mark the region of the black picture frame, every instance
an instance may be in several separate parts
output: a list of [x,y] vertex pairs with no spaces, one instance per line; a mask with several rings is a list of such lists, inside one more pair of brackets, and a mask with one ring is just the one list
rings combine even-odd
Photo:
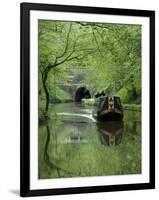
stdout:
[[[21,131],[20,140],[20,195],[23,197],[45,195],[73,194],[80,193],[89,193],[102,192],[115,191],[132,190],[147,189],[151,189],[155,188],[155,11],[145,10],[118,9],[116,8],[92,7],[88,7],[67,5],[59,5],[27,3],[21,3],[20,8],[21,14],[20,19],[21,31],[20,29],[21,39],[21,53],[20,57],[21,61],[20,63],[21,67],[21,83],[20,81],[21,105],[20,109],[21,111],[20,116],[21,120],[20,125],[20,133]],[[125,184],[115,185],[90,186],[84,187],[60,188],[43,189],[31,190],[30,187],[30,75],[31,71],[30,66],[30,37],[29,33],[30,27],[30,10],[43,11],[56,11],[65,12],[88,13],[114,15],[129,16],[148,17],[150,21],[150,31],[149,35],[150,45],[150,72],[149,76],[150,80],[150,118],[149,116],[150,128],[149,132],[150,140],[150,161],[149,165],[150,169],[150,179],[148,183]]]

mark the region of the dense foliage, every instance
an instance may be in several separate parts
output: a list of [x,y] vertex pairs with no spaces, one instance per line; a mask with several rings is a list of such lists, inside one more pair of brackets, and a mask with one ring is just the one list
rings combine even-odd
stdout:
[[[141,26],[139,25],[106,24],[96,23],[74,22],[68,22],[39,20],[39,96],[40,108],[47,114],[49,102],[54,100],[63,101],[72,99],[71,98],[67,91],[61,91],[64,89],[57,86],[59,84],[69,84],[76,80],[78,77],[83,76],[84,78],[80,80],[80,83],[88,87],[92,94],[94,94],[98,91],[105,90],[106,93],[115,95],[115,94],[119,95],[124,103],[136,103],[140,104],[141,100]],[[72,73],[71,69],[77,68],[76,72]],[[87,72],[84,77],[85,68]]]

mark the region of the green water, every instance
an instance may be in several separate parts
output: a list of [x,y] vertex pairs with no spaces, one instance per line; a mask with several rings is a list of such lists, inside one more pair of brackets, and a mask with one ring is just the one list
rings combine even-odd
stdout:
[[51,119],[46,123],[39,125],[39,143],[38,147],[39,167],[39,178],[42,179],[49,178],[72,177],[95,176],[138,174],[141,174],[141,112],[135,111],[124,111],[124,118],[123,122],[115,122],[97,123],[92,117],[92,107],[86,108],[79,104],[69,103],[59,104],[50,105],[50,113]]

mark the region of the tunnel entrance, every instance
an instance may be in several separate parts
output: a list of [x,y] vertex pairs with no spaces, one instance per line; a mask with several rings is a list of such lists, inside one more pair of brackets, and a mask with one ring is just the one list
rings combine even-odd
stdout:
[[82,102],[80,101],[84,98],[89,99],[87,98],[91,98],[91,95],[89,90],[85,87],[81,87],[79,88],[78,88],[75,94],[75,102]]

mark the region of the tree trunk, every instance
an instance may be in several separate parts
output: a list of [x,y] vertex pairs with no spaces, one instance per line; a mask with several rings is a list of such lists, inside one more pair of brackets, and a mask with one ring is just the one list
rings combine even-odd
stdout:
[[43,80],[42,80],[45,93],[46,99],[45,110],[47,116],[48,111],[49,103],[50,98],[48,90],[46,84],[46,79],[45,79]]

